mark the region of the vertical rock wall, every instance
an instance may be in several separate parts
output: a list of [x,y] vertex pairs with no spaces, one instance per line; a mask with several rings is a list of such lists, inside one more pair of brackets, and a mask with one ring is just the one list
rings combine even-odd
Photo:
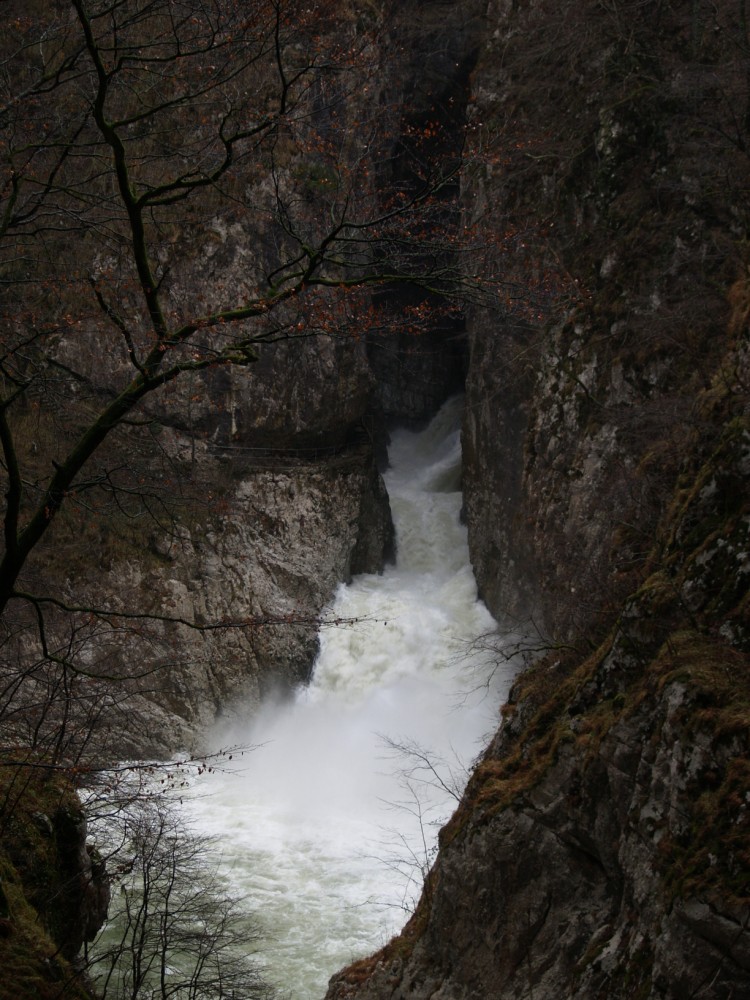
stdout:
[[[226,712],[251,713],[266,692],[289,690],[309,677],[316,651],[319,619],[339,583],[356,573],[380,571],[393,552],[393,530],[387,495],[367,440],[333,450],[220,448],[165,428],[159,439],[185,471],[181,497],[170,501],[171,520],[149,519],[133,528],[128,521],[91,523],[82,534],[58,530],[53,560],[44,558],[44,571],[61,576],[61,590],[68,600],[84,606],[105,596],[115,617],[111,628],[80,625],[77,643],[78,658],[93,677],[121,678],[117,688],[103,681],[93,690],[106,710],[106,753],[159,755],[195,745],[205,728]],[[127,617],[135,607],[140,615],[131,629]],[[98,552],[98,560],[88,559],[89,546]],[[49,633],[58,627],[50,613]]]
[[0,855],[0,955],[3,965],[3,981],[0,985],[0,998],[12,1000],[18,997],[43,997],[64,996],[76,1000],[91,1000],[92,993],[74,961],[84,941],[92,941],[106,919],[110,888],[101,858],[86,842],[86,822],[79,802],[69,782],[59,774],[38,772],[30,777],[4,768],[0,781],[0,791],[5,802],[16,800],[12,817],[5,817]]
[[727,292],[743,270],[742,242],[747,223],[745,130],[747,91],[743,68],[747,46],[742,19],[731,4],[679,11],[665,5],[500,3],[488,4],[485,43],[472,81],[471,136],[464,176],[467,217],[487,230],[500,283],[501,309],[478,311],[468,322],[471,352],[465,434],[467,507],[471,549],[481,590],[495,614],[531,615],[548,633],[563,634],[616,606],[637,577],[680,466],[683,451],[712,432],[693,404],[727,362]]
[[525,619],[540,658],[517,681],[499,731],[471,779],[462,803],[441,834],[441,847],[418,908],[402,933],[378,953],[332,978],[329,1000],[516,1000],[731,999],[750,993],[750,822],[748,818],[750,687],[747,554],[750,417],[748,362],[747,255],[748,38],[743,5],[510,2],[489,0],[469,115],[471,147],[463,172],[467,219],[483,228],[499,280],[498,303],[468,316],[470,355],[464,435],[466,510],[472,557],[482,595],[501,622]]

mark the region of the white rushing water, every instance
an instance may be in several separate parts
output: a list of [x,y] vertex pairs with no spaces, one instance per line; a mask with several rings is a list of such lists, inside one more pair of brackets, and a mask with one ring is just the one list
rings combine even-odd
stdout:
[[394,754],[392,743],[424,749],[446,785],[463,784],[467,767],[497,723],[497,708],[507,691],[511,669],[472,649],[472,640],[495,629],[495,622],[477,598],[460,511],[460,400],[454,400],[421,433],[394,433],[386,481],[397,531],[398,560],[381,575],[364,575],[339,588],[331,616],[361,619],[357,625],[324,630],[311,684],[287,703],[267,706],[246,726],[217,734],[217,742],[259,745],[243,762],[243,772],[215,776],[187,806],[198,831],[218,836],[233,887],[246,896],[265,933],[262,955],[267,978],[297,1000],[323,997],[331,973],[381,946],[402,926],[419,891],[412,880],[433,854],[438,822],[449,816],[456,803],[426,769],[411,770],[418,761],[414,754]]

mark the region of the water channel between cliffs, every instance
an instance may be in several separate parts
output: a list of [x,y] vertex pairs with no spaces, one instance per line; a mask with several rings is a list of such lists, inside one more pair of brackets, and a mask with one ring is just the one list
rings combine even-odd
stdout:
[[419,893],[412,879],[434,850],[438,827],[457,804],[427,770],[410,771],[417,758],[393,753],[388,741],[425,749],[447,785],[463,784],[467,767],[497,723],[497,706],[506,695],[511,667],[472,647],[473,639],[497,627],[477,595],[460,515],[460,400],[451,400],[423,432],[398,431],[393,437],[386,481],[397,531],[398,560],[381,575],[362,575],[338,590],[331,616],[363,619],[355,626],[325,630],[311,683],[290,702],[268,706],[246,726],[217,734],[218,741],[257,745],[241,774],[218,775],[206,793],[185,804],[199,832],[217,835],[233,888],[246,896],[266,936],[261,949],[266,977],[296,1000],[321,998],[333,971],[381,946],[406,922],[408,905]]

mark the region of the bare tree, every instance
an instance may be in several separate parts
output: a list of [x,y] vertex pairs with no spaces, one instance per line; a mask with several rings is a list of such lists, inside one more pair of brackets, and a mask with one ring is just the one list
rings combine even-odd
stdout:
[[253,954],[259,939],[258,927],[237,898],[233,898],[218,870],[211,842],[184,829],[161,798],[149,807],[141,806],[135,814],[120,811],[118,824],[122,842],[118,847],[114,881],[117,892],[111,921],[99,940],[87,952],[87,968],[100,1000],[166,1000],[171,997],[210,1000],[235,997],[272,999],[276,992],[263,979]]
[[386,842],[397,846],[388,848],[388,853],[377,857],[378,862],[394,874],[400,884],[400,899],[397,905],[407,914],[414,913],[421,894],[428,885],[428,876],[437,855],[437,832],[447,819],[445,812],[447,803],[453,809],[459,804],[469,775],[469,765],[455,754],[453,759],[447,759],[411,739],[397,740],[382,734],[379,738],[387,758],[397,760],[398,766],[396,770],[399,798],[387,803],[388,807],[398,813],[411,829],[408,834],[399,829],[388,830]]
[[[117,490],[117,478],[108,471],[84,477],[84,466],[147,400],[183,375],[254,362],[259,345],[332,330],[340,318],[334,303],[352,289],[417,279],[430,287],[449,289],[454,268],[430,253],[426,227],[418,221],[446,178],[426,167],[417,190],[395,192],[385,208],[368,198],[366,154],[342,126],[347,74],[360,64],[364,43],[356,33],[326,37],[327,19],[340,12],[337,4],[305,5],[258,0],[249,7],[221,0],[145,3],[75,0],[61,13],[17,16],[5,44],[5,96],[0,119],[5,135],[0,263],[5,290],[0,431],[7,485],[4,518],[5,553],[0,564],[0,610],[11,600],[31,600],[18,583],[23,569],[65,502],[78,501],[96,488]],[[218,289],[211,303],[195,295],[173,299],[171,244],[179,227],[198,230],[223,211],[257,219],[260,240],[271,241],[242,290]],[[20,426],[35,398],[58,394],[76,433],[27,470]],[[305,196],[313,175],[319,179],[313,210]],[[80,388],[88,405],[71,404],[71,385]],[[311,159],[295,184],[299,155]],[[19,311],[18,288],[26,290],[27,307]],[[255,176],[263,179],[263,193],[249,182]],[[86,342],[97,356],[86,358]]]
[[[0,563],[0,764],[4,770],[1,818],[5,830],[32,773],[64,771],[75,782],[103,762],[104,746],[92,740],[101,719],[127,718],[133,669],[124,670],[117,656],[122,644],[151,644],[155,622],[177,643],[181,629],[258,629],[267,619],[202,622],[84,595],[77,601],[60,592],[54,566],[62,531],[83,539],[87,558],[96,558],[98,541],[86,533],[92,519],[116,521],[126,530],[148,518],[176,537],[176,507],[196,502],[197,487],[186,494],[174,457],[162,444],[155,424],[185,401],[170,392],[183,383],[190,402],[225,370],[252,365],[266,346],[316,337],[352,338],[395,318],[370,302],[370,289],[405,284],[450,297],[468,285],[454,265],[459,248],[436,227],[456,162],[416,157],[408,178],[375,199],[372,180],[381,161],[393,155],[392,114],[375,100],[380,14],[339,0],[308,5],[297,0],[25,0],[7,0],[0,46],[0,469],[4,547]],[[210,917],[215,928],[197,967],[180,974],[183,993],[210,973],[212,995],[227,996],[224,935],[229,913],[209,893],[202,914],[192,909],[183,884],[168,884],[177,856],[187,869],[200,858],[165,819],[149,815],[150,831],[132,828],[142,863],[140,897],[178,905],[185,948],[189,923]],[[242,281],[225,286],[218,272],[198,283],[202,249],[226,226],[238,226],[249,251]],[[142,988],[144,955],[122,972],[125,951],[133,958],[145,917],[131,894],[126,923],[130,937],[111,967],[135,997]],[[158,945],[148,969],[162,968],[162,995],[169,995],[167,947],[149,923]],[[412,295],[402,322],[417,333],[430,309]],[[144,683],[153,667],[137,659],[136,673]],[[152,889],[151,875],[158,870],[161,889]]]
[[[294,0],[178,0],[73,0],[68,4],[9,4],[0,55],[0,442],[4,485],[3,554],[0,563],[1,643],[12,665],[33,636],[34,655],[10,671],[9,696],[44,685],[74,700],[86,685],[119,679],[114,652],[124,636],[147,643],[151,609],[114,607],[105,601],[67,601],[49,584],[62,510],[68,511],[70,532],[85,535],[92,517],[132,525],[149,518],[173,532],[179,471],[153,431],[154,421],[181,404],[168,390],[187,376],[205,391],[221,369],[251,365],[265,345],[319,336],[346,337],[383,321],[377,308],[367,304],[367,289],[403,282],[448,294],[461,284],[444,238],[432,228],[432,213],[456,166],[425,161],[384,196],[374,199],[370,174],[375,160],[392,154],[391,115],[363,95],[373,87],[378,21],[337,0],[309,7]],[[219,278],[195,288],[195,251],[213,238],[216,226],[236,223],[252,248],[241,285],[224,288]],[[163,627],[261,627],[263,621],[200,623],[161,616]],[[424,321],[425,308],[412,302],[403,321],[416,331]]]

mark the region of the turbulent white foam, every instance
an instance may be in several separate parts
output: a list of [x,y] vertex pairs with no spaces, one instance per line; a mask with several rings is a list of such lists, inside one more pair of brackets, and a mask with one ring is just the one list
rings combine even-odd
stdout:
[[405,905],[417,892],[408,882],[428,860],[434,848],[437,819],[446,819],[455,803],[426,770],[413,771],[407,781],[403,771],[415,762],[414,756],[394,756],[387,741],[426,748],[446,784],[458,782],[456,759],[469,763],[496,722],[496,711],[509,679],[507,669],[493,671],[485,653],[472,652],[471,641],[496,627],[490,615],[477,599],[460,512],[460,401],[452,401],[422,433],[395,433],[386,478],[397,528],[398,562],[381,576],[366,575],[339,589],[332,616],[363,619],[354,627],[325,630],[311,685],[289,703],[269,706],[242,730],[222,733],[219,741],[259,744],[241,774],[217,776],[189,806],[200,830],[219,835],[232,881],[260,917],[269,939],[263,947],[268,977],[299,1000],[323,996],[329,976],[340,966],[381,946],[406,920]]

